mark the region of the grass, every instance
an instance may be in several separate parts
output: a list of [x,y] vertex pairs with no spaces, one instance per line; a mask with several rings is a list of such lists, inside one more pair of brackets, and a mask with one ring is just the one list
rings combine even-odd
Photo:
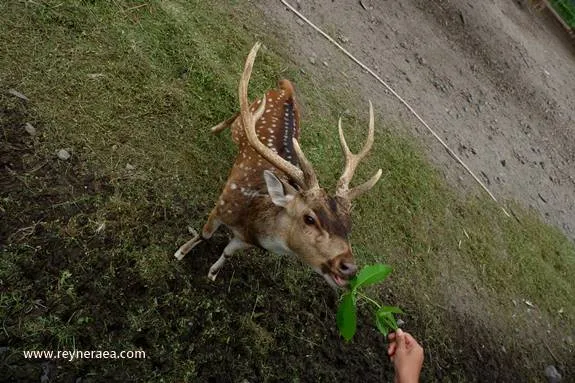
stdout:
[[571,29],[575,28],[575,3],[570,0],[554,0],[550,2],[552,6]]
[[[212,137],[207,129],[237,111],[236,88],[245,57],[254,41],[262,38],[267,48],[259,54],[249,92],[257,96],[283,76],[294,80],[306,107],[302,145],[326,185],[333,185],[342,166],[334,127],[341,109],[352,109],[344,123],[349,140],[356,148],[365,136],[351,133],[353,125],[367,129],[365,105],[349,107],[349,100],[357,98],[352,89],[340,94],[320,88],[287,57],[280,43],[281,36],[264,36],[257,32],[262,15],[248,2],[137,1],[3,2],[0,6],[0,102],[2,134],[0,211],[2,215],[0,271],[0,348],[0,374],[13,381],[36,379],[43,367],[58,380],[111,381],[321,381],[354,376],[378,382],[392,375],[383,342],[365,311],[354,343],[346,344],[338,337],[335,324],[337,298],[319,278],[293,260],[252,252],[229,261],[214,284],[204,278],[227,240],[223,233],[179,264],[171,254],[187,237],[186,226],[200,228],[224,182],[236,150],[228,136]],[[388,283],[374,291],[385,301],[404,308],[406,326],[426,347],[425,379],[437,381],[539,379],[544,366],[554,364],[572,376],[573,345],[567,342],[575,327],[574,286],[575,249],[559,231],[544,224],[532,213],[510,203],[517,219],[506,218],[497,206],[484,197],[462,197],[451,191],[421,155],[416,143],[379,119],[373,153],[355,177],[363,179],[382,166],[385,175],[379,185],[355,205],[352,242],[358,263],[389,262],[395,269]],[[147,360],[24,361],[22,349],[146,350]],[[32,100],[27,104],[3,92],[14,87]],[[28,121],[38,129],[38,137],[28,138],[20,129]],[[55,159],[55,151],[68,147],[73,157],[66,162]]]

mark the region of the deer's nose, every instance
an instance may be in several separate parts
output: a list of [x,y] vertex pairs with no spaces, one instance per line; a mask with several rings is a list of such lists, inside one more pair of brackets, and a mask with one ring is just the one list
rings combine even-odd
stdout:
[[357,267],[354,263],[350,262],[344,262],[346,261],[342,262],[338,265],[338,271],[343,275],[347,277],[354,277],[357,272]]

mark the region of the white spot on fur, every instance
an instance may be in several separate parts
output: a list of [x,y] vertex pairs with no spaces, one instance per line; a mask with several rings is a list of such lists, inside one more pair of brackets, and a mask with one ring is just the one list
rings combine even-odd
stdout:
[[237,189],[237,185],[234,183],[233,182],[230,186],[231,189],[233,190]]
[[242,191],[242,194],[246,197],[252,198],[254,197],[261,196],[264,194],[260,194],[257,190],[248,189],[246,189]]

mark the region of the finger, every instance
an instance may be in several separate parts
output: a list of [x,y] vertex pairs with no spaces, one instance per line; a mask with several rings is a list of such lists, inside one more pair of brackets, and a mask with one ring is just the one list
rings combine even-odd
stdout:
[[389,356],[393,356],[395,354],[396,348],[396,343],[394,342],[395,343],[391,343],[388,348],[388,354]]
[[396,333],[394,332],[390,333],[389,332],[388,339],[390,341],[394,341],[396,337]]
[[414,346],[418,345],[418,343],[412,335],[408,333],[405,333],[405,339],[406,347],[410,348]]
[[400,329],[399,328],[396,332],[396,338],[397,348],[402,349],[406,347],[406,337],[404,332]]

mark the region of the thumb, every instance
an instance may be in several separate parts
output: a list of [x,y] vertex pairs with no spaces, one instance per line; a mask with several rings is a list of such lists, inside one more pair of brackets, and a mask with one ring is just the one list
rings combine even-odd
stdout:
[[397,349],[402,349],[406,347],[406,344],[405,333],[400,329],[399,328],[396,332],[396,339]]

